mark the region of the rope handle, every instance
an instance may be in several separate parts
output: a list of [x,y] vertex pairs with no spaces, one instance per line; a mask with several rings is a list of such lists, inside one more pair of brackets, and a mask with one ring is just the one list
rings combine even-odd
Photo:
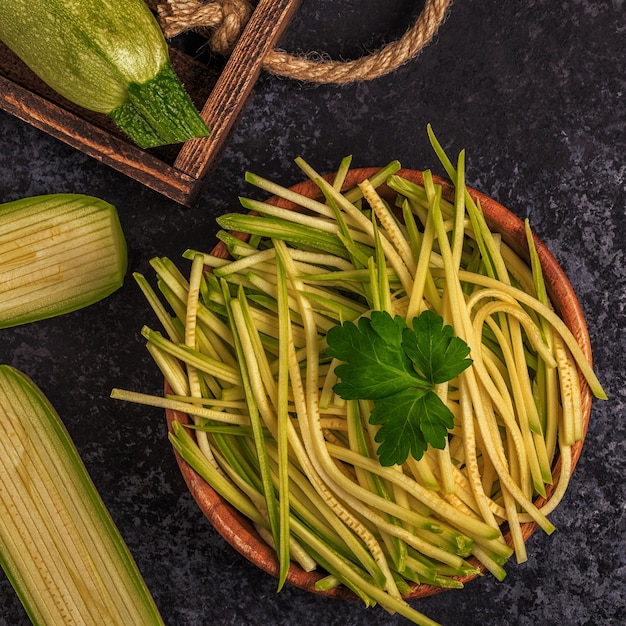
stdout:
[[[423,10],[411,28],[399,39],[370,54],[355,60],[339,61],[320,59],[320,53],[314,53],[295,56],[283,50],[275,49],[269,52],[263,62],[263,68],[276,75],[312,83],[341,84],[375,79],[393,71],[413,58],[431,41],[445,19],[451,0],[426,0]],[[254,9],[248,0],[166,0],[157,9],[160,23],[166,37],[170,38],[189,30],[194,30],[206,36],[213,51],[224,56],[229,54],[238,40]]]

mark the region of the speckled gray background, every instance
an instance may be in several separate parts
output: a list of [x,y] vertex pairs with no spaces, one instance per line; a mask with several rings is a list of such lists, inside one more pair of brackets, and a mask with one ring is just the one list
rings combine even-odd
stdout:
[[[300,154],[322,172],[334,169],[341,157],[352,153],[355,165],[380,165],[395,157],[408,167],[437,169],[424,132],[429,121],[450,153],[467,148],[469,184],[491,195],[522,217],[527,216],[569,275],[589,321],[596,369],[611,399],[594,404],[587,440],[567,496],[552,518],[558,529],[550,538],[538,533],[530,539],[528,563],[508,565],[508,577],[500,584],[487,575],[459,591],[447,592],[414,604],[443,625],[596,626],[626,624],[626,394],[626,267],[625,148],[626,6],[623,0],[528,0],[521,2],[458,0],[435,41],[419,57],[391,75],[372,82],[342,87],[305,85],[264,74],[200,202],[192,209],[181,207],[6,114],[0,113],[0,197],[3,201],[35,194],[68,191],[94,194],[116,204],[129,243],[130,270],[148,271],[148,260],[157,253],[177,259],[186,247],[210,248],[214,242],[216,215],[236,208],[246,168],[289,184],[301,179],[291,160]],[[139,328],[152,319],[132,279],[120,291],[95,306],[60,318],[1,332],[0,359],[25,371],[39,384],[62,415],[96,483],[139,564],[168,626],[318,626],[401,625],[406,620],[355,604],[328,600],[288,587],[277,595],[273,579],[258,571],[224,543],[203,518],[185,488],[168,445],[163,412],[114,402],[107,397],[113,386],[159,393],[161,381],[144,350]],[[411,23],[420,2],[361,0],[304,0],[282,44],[289,50],[322,49],[337,57],[352,58],[402,33]],[[0,624],[10,626],[29,623],[5,578],[0,579]]]

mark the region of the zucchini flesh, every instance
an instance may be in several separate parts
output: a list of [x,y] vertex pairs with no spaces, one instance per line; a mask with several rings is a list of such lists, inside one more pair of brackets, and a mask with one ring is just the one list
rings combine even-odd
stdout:
[[171,67],[167,45],[160,27],[144,0],[29,0],[3,0],[0,4],[0,39],[36,74],[55,91],[81,107],[109,115],[126,134],[143,149],[205,136],[210,132]]
[[81,624],[99,626],[143,626],[163,624],[153,599],[126,545],[96,489],[61,419],[44,395],[26,375],[7,365],[0,365],[0,562],[34,625]]
[[80,194],[52,194],[22,199],[0,205],[0,328],[10,327],[70,312],[97,302],[122,286],[127,267],[127,248],[117,212],[114,206],[100,199]]

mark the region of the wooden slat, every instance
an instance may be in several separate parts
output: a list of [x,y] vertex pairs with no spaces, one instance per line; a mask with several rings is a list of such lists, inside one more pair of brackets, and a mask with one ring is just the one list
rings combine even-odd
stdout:
[[174,164],[176,168],[196,178],[204,178],[226,143],[233,128],[234,122],[241,112],[260,74],[265,55],[274,48],[299,5],[301,0],[260,0],[248,24],[234,49],[228,62],[202,110],[202,116],[212,131],[210,136],[206,138],[190,140],[182,147]]

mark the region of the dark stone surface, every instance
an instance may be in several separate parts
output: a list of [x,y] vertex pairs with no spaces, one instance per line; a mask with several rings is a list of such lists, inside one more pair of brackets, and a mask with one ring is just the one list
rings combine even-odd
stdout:
[[[201,201],[191,209],[180,207],[8,115],[0,113],[0,198],[5,201],[29,195],[65,191],[90,193],[117,205],[130,249],[130,270],[149,271],[148,260],[156,254],[178,259],[186,247],[211,248],[216,230],[215,216],[237,208],[246,168],[288,184],[301,179],[292,159],[300,154],[320,171],[332,171],[344,155],[354,154],[354,166],[379,165],[395,158],[411,168],[437,168],[424,131],[428,121],[451,154],[467,148],[468,182],[530,221],[569,275],[589,322],[595,366],[610,399],[594,404],[586,445],[566,497],[552,517],[558,529],[550,538],[537,532],[528,543],[529,559],[524,565],[509,564],[507,579],[500,584],[488,575],[464,588],[414,603],[417,608],[444,625],[597,626],[626,624],[626,460],[626,382],[624,363],[626,357],[625,70],[626,7],[623,0],[597,0],[501,2],[457,1],[434,43],[417,58],[393,74],[371,82],[347,86],[310,86],[264,74]],[[108,394],[114,385],[159,394],[161,381],[144,348],[139,329],[152,319],[132,279],[121,290],[96,306],[63,317],[1,332],[0,360],[23,370],[40,385],[64,419],[95,482],[145,576],[167,624],[179,626],[400,625],[406,620],[354,603],[333,601],[288,588],[277,594],[274,580],[256,569],[224,543],[203,518],[185,488],[168,444],[163,412],[111,401]],[[305,0],[282,45],[290,50],[319,48],[338,58],[356,57],[404,31],[412,18],[403,16],[415,3],[362,1]],[[5,578],[0,581],[0,624],[15,626],[29,623]]]

